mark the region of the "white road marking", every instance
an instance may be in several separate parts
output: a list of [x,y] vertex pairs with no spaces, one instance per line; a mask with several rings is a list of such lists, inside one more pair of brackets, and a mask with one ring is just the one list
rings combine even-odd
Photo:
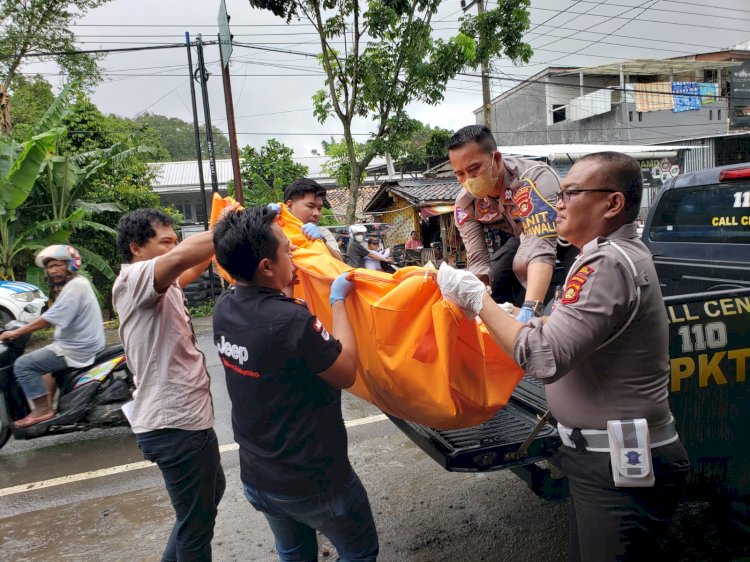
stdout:
[[[155,464],[149,461],[142,461],[107,468],[98,470],[84,472],[32,483],[28,483],[0,489],[0,497],[13,495],[76,482],[138,470],[155,466]],[[344,421],[347,428],[386,420],[388,418],[384,414],[380,414],[348,421]],[[231,443],[219,447],[220,453],[237,450],[239,447],[237,443]]]

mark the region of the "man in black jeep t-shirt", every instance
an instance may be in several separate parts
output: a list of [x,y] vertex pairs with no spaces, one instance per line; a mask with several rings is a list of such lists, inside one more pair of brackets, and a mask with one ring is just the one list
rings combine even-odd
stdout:
[[379,549],[376,529],[365,489],[350,464],[347,454],[347,437],[341,410],[341,389],[354,383],[357,353],[355,340],[343,302],[354,285],[342,275],[331,287],[333,325],[331,334],[302,302],[286,297],[281,291],[291,283],[293,272],[289,241],[274,220],[277,214],[261,206],[232,214],[214,229],[217,261],[236,279],[237,287],[218,298],[214,314],[214,339],[225,371],[227,387],[232,404],[232,425],[240,450],[241,478],[248,501],[265,515],[273,531],[281,560],[315,560],[318,552],[316,529],[332,542],[343,560],[375,561]]

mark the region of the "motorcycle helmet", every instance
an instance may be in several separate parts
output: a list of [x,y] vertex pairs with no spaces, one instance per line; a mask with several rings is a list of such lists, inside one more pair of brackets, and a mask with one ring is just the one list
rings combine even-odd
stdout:
[[82,267],[82,261],[79,253],[73,246],[61,244],[55,244],[47,247],[41,250],[37,255],[35,259],[35,263],[39,268],[44,268],[47,261],[51,259],[65,261],[68,263],[68,272],[75,273]]
[[349,229],[350,236],[355,240],[359,242],[364,241],[365,234],[367,233],[367,228],[363,225],[359,225],[355,224],[350,226]]

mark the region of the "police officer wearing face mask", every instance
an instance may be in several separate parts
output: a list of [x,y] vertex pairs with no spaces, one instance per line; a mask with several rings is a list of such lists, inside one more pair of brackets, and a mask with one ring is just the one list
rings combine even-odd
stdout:
[[[554,205],[550,203],[560,188],[560,180],[551,168],[544,163],[513,158],[504,158],[500,153],[490,130],[483,125],[471,125],[461,129],[450,138],[447,144],[448,153],[456,178],[463,188],[456,199],[455,210],[455,221],[467,251],[467,268],[488,285],[493,285],[493,299],[514,301],[523,290],[519,283],[525,287],[525,294],[518,320],[525,322],[543,313],[545,296],[549,288],[555,264],[557,235],[555,222],[556,212]],[[485,236],[485,227],[490,227],[503,242],[502,247],[489,248]]]

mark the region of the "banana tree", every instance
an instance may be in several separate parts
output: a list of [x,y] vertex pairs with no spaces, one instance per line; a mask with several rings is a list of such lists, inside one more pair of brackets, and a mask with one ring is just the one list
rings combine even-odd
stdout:
[[35,136],[25,143],[19,144],[11,140],[0,139],[0,278],[14,278],[13,264],[18,254],[27,251],[32,241],[18,236],[18,210],[27,200],[48,157],[53,151],[57,140],[65,129],[57,128]]
[[[70,236],[76,229],[89,228],[115,235],[115,230],[88,218],[95,212],[122,210],[116,203],[90,203],[81,199],[89,183],[110,164],[117,164],[137,153],[151,150],[144,147],[129,148],[119,143],[107,149],[72,155],[59,154],[57,148],[66,130],[58,126],[65,117],[72,90],[71,86],[63,90],[38,125],[48,129],[22,144],[0,139],[0,278],[15,278],[15,267],[29,264],[35,251],[50,244],[67,242]],[[111,280],[115,273],[102,257],[83,248],[78,248],[85,256],[86,264]]]
[[154,153],[151,148],[142,146],[129,147],[122,143],[118,143],[106,149],[99,149],[75,155],[58,155],[50,156],[43,165],[39,180],[41,196],[51,204],[51,217],[56,220],[61,220],[77,209],[83,209],[87,214],[109,211],[122,211],[121,207],[115,203],[93,203],[82,199],[92,180],[96,179],[108,166],[116,166],[137,154]]

